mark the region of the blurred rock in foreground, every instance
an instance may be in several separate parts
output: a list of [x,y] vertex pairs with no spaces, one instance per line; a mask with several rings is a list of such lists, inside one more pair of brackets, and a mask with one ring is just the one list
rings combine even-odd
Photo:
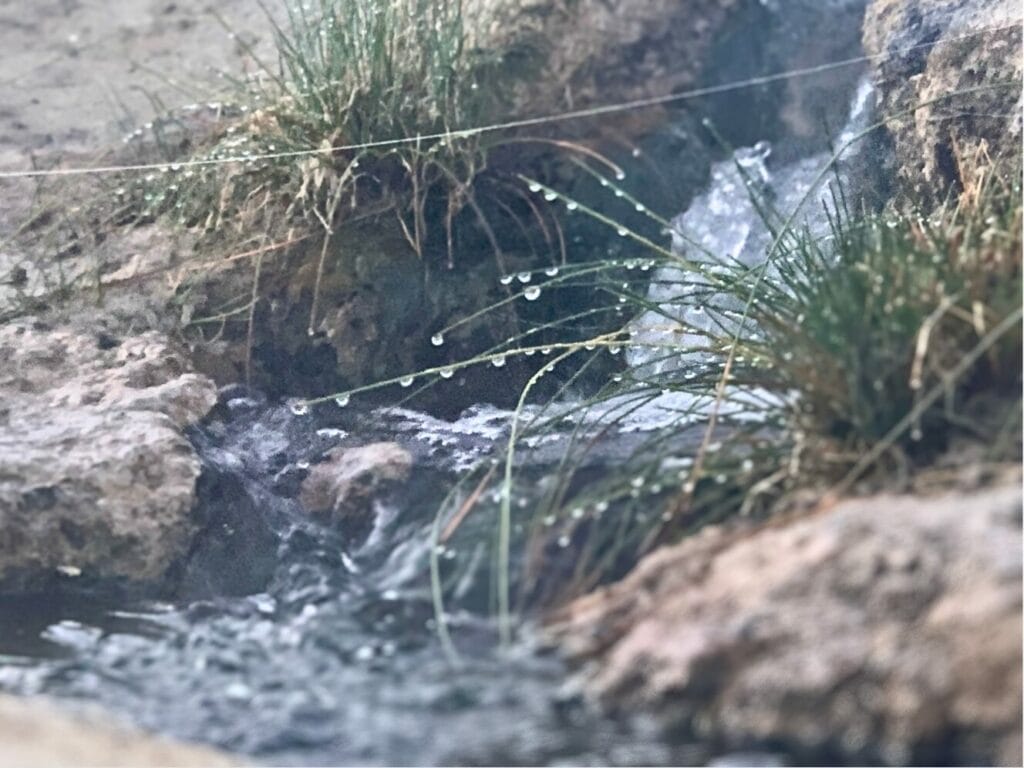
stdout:
[[590,692],[614,711],[651,711],[675,734],[691,733],[735,749],[770,743],[799,759],[922,764],[1021,764],[1021,493],[1020,486],[931,498],[884,496],[846,501],[816,515],[746,533],[712,532],[653,553],[626,580],[577,600],[555,618],[550,631],[571,658],[585,665],[582,675]]

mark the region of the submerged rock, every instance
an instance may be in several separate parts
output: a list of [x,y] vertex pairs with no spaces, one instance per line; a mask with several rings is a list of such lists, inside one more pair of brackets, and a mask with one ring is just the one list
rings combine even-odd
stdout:
[[0,764],[30,768],[46,768],[65,765],[86,766],[210,766],[243,766],[243,761],[209,748],[184,745],[146,735],[138,731],[110,722],[109,718],[78,716],[72,717],[57,710],[44,701],[0,696]]
[[407,480],[412,466],[412,456],[397,443],[379,442],[363,446],[333,449],[328,453],[325,461],[315,465],[302,483],[300,501],[314,515],[339,524],[354,536],[365,536],[372,527],[374,498],[388,485]]
[[1021,759],[1021,491],[1018,486],[928,499],[888,496],[848,501],[814,516],[745,533],[710,532],[652,554],[622,582],[579,599],[554,620],[551,632],[572,659],[592,662],[583,674],[590,691],[614,711],[652,711],[668,726],[741,749],[766,743],[807,759],[900,763],[1019,764]]
[[0,583],[13,588],[37,588],[59,578],[120,579],[147,581],[158,579],[188,547],[194,528],[190,515],[201,465],[182,429],[205,415],[217,398],[211,381],[192,372],[183,353],[155,331],[123,339],[25,321],[0,327],[0,404]]
[[964,188],[976,182],[978,172],[992,159],[1007,158],[1010,172],[1018,172],[1022,130],[1021,103],[1021,6],[1014,0],[874,0],[866,14],[863,43],[868,54],[874,57],[874,73],[882,115],[889,118],[888,128],[894,140],[898,176],[911,192],[939,201],[949,188]]

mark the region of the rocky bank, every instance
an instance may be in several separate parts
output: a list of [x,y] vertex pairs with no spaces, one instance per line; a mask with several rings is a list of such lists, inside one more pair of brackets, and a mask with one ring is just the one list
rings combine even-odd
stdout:
[[121,338],[25,320],[0,326],[0,456],[0,581],[5,588],[38,589],[64,579],[156,581],[187,551],[197,527],[192,518],[201,463],[183,430],[203,417],[216,401],[216,389],[209,379],[193,372],[184,351],[156,332]]
[[801,520],[738,533],[716,529],[651,555],[624,581],[578,600],[555,619],[550,631],[570,656],[586,666],[583,677],[589,690],[615,711],[652,710],[671,733],[696,735],[736,749],[769,744],[797,757],[857,763],[926,764],[1019,764],[1021,757],[1021,492],[1011,486],[983,492],[932,497],[882,496],[848,501]]

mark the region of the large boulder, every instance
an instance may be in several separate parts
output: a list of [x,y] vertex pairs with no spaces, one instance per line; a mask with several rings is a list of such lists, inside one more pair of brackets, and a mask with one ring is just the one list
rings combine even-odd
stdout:
[[0,582],[7,588],[38,588],[59,578],[122,579],[142,582],[158,579],[187,549],[195,530],[191,515],[201,465],[182,429],[204,416],[216,401],[216,390],[210,379],[191,372],[184,354],[159,333],[151,332],[124,339],[66,328],[52,329],[29,320],[0,326],[0,490]]
[[97,713],[80,713],[72,717],[43,700],[0,696],[0,764],[25,768],[58,768],[62,766],[133,766],[137,768],[152,766],[211,767],[244,765],[244,761],[208,748],[180,744],[146,735],[116,723]]
[[672,731],[740,748],[766,744],[783,748],[799,760],[943,764],[1021,764],[1021,489],[1015,486],[969,494],[929,498],[886,496],[847,501],[815,515],[745,533],[712,531],[650,555],[626,580],[571,603],[550,627],[553,636],[576,662],[591,661],[582,674],[588,690],[613,711],[652,711]]
[[908,191],[927,200],[938,201],[951,189],[964,189],[977,182],[977,174],[993,160],[1004,159],[1009,172],[1018,175],[1022,128],[1021,5],[1015,0],[874,0],[867,10],[864,27],[864,48],[874,59],[873,67],[881,113],[893,138],[899,180]]

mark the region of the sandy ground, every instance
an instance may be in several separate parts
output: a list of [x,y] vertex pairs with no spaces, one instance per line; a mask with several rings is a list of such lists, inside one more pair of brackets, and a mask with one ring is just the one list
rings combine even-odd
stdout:
[[[214,99],[226,88],[219,72],[238,73],[253,64],[208,10],[209,0],[0,0],[0,157],[4,168],[26,166],[30,153],[86,152],[113,141],[154,117],[153,98],[169,106]],[[260,51],[270,50],[270,25],[254,0],[216,0],[218,11],[246,41],[254,41]]]
[[[119,144],[125,135],[153,119],[160,109],[219,100],[229,88],[221,73],[237,75],[256,66],[252,60],[209,11],[211,0],[0,0],[0,170],[19,170],[63,160],[67,164],[87,164],[93,152]],[[264,61],[273,62],[271,25],[255,0],[217,0],[212,4],[242,40],[255,47]],[[35,185],[0,180],[0,238],[22,223]],[[267,3],[283,13],[284,2]]]

